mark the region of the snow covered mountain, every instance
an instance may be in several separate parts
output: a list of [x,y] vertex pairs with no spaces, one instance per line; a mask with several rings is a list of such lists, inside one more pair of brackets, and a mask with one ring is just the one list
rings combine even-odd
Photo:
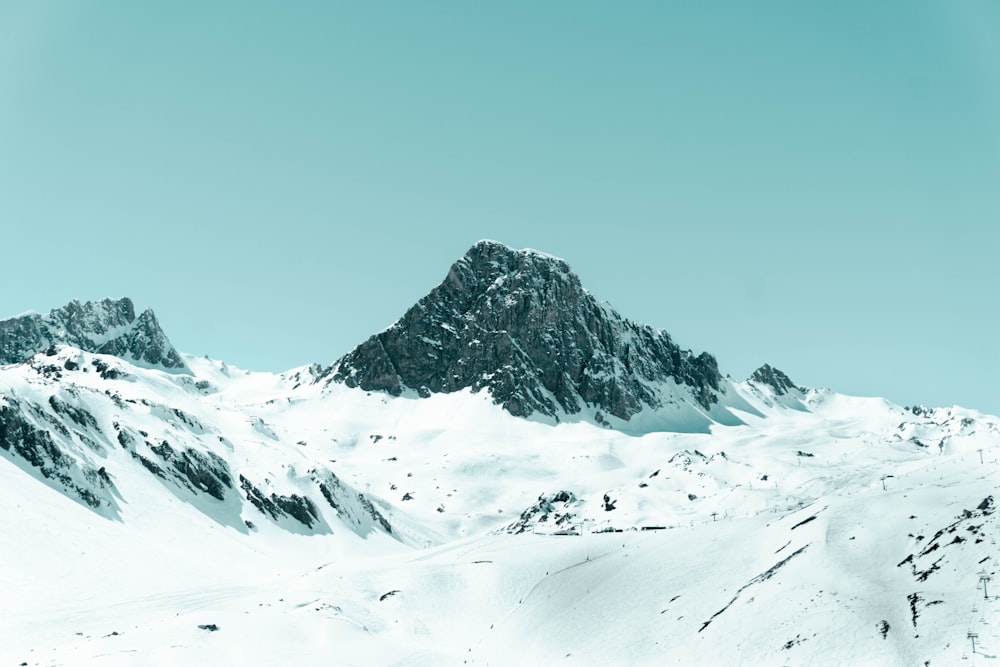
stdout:
[[0,554],[0,659],[15,664],[485,664],[894,665],[988,664],[999,641],[994,587],[1000,530],[996,506],[1000,419],[961,408],[907,407],[800,386],[767,364],[742,383],[722,377],[712,356],[679,350],[667,333],[631,322],[587,293],[564,260],[481,241],[451,268],[445,281],[395,323],[328,367],[308,366],[280,374],[250,372],[175,351],[150,310],[137,317],[129,300],[89,303],[0,322],[0,530],[5,537]]
[[685,402],[707,412],[727,393],[715,359],[708,352],[696,355],[675,345],[668,333],[624,319],[608,305],[593,298],[564,260],[530,250],[515,250],[495,241],[480,241],[452,266],[445,280],[386,330],[378,333],[327,369],[333,380],[355,387],[398,395],[408,388],[422,395],[487,389],[496,403],[515,416],[542,415],[557,418],[587,409],[599,423],[604,421],[603,412],[624,421],[644,410]]

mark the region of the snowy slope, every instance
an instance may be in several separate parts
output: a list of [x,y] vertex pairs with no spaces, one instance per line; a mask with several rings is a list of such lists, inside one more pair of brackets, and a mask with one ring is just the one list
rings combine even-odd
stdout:
[[[306,382],[313,368],[280,375],[250,373],[203,359],[185,358],[193,377],[134,367],[112,357],[65,348],[45,361],[63,369],[60,378],[46,377],[29,363],[4,368],[2,395],[53,414],[50,395],[89,413],[98,427],[63,418],[71,437],[53,436],[81,470],[103,468],[113,483],[104,506],[95,509],[4,451],[2,533],[11,537],[0,557],[0,585],[8,614],[0,630],[0,656],[29,664],[271,663],[288,660],[306,664],[518,664],[559,659],[572,664],[952,664],[971,655],[967,632],[978,632],[981,651],[993,650],[997,601],[984,599],[979,573],[995,573],[998,527],[994,507],[1000,420],[961,409],[907,410],[878,399],[851,398],[824,391],[802,391],[796,409],[779,403],[768,385],[734,385],[759,416],[746,413],[744,426],[715,426],[710,434],[656,433],[632,436],[584,422],[554,425],[520,419],[498,409],[485,395],[460,392],[416,400]],[[312,526],[258,509],[235,482],[220,498],[151,472],[133,453],[168,468],[145,443],[165,440],[176,450],[216,455],[233,481],[241,474],[266,496],[309,498],[321,520]],[[327,472],[377,507],[393,530],[324,504],[316,470]],[[115,441],[121,432],[146,434],[131,450]],[[93,361],[121,371],[115,379],[102,378]]]

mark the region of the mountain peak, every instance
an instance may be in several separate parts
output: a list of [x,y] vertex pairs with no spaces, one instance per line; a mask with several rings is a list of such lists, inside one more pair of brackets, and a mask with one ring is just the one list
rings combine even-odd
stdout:
[[495,279],[500,276],[513,274],[526,271],[543,273],[543,279],[547,279],[550,274],[563,274],[579,283],[579,281],[567,262],[563,259],[531,249],[516,249],[496,241],[482,240],[472,246],[452,267],[452,272],[466,273],[471,272],[483,278]]
[[479,241],[468,250],[465,255],[452,265],[444,282],[434,291],[444,298],[453,298],[465,295],[473,299],[479,299],[491,292],[495,293],[517,291],[523,291],[529,288],[540,288],[557,282],[580,291],[580,281],[565,260],[529,249],[518,250],[496,241]]
[[32,313],[0,321],[0,364],[20,362],[56,344],[70,345],[92,353],[109,354],[144,364],[182,371],[186,366],[161,329],[153,311],[148,308],[136,318],[134,305],[131,299],[124,297],[117,299],[106,298],[99,301],[80,302],[75,300],[44,315]]
[[518,250],[509,245],[499,241],[491,239],[481,239],[473,244],[473,245],[466,254],[466,256],[478,252],[488,252],[491,250],[499,252],[518,252]]
[[790,391],[801,390],[785,373],[765,363],[751,374],[749,380],[756,383],[765,385],[769,387],[779,396],[784,395]]
[[469,259],[481,257],[493,257],[504,256],[508,257],[519,256],[530,256],[540,260],[547,260],[561,264],[568,268],[567,262],[562,258],[531,248],[518,249],[497,240],[483,239],[476,242],[466,253],[463,259]]
[[661,389],[670,381],[683,386],[681,393],[706,410],[717,401],[722,381],[713,356],[681,350],[666,332],[629,321],[587,292],[566,261],[534,250],[517,250],[496,241],[480,241],[452,265],[444,281],[386,330],[375,335],[333,365],[326,373],[349,386],[398,394],[409,388],[423,394],[487,389],[497,403],[516,416],[578,414],[586,405],[626,421],[646,407],[662,407]]

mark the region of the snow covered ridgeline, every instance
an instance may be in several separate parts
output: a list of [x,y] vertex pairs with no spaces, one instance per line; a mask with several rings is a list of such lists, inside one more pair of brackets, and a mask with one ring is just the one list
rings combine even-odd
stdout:
[[[124,338],[135,343],[116,358],[52,344],[51,340],[74,340],[107,353],[149,313],[135,318],[130,300],[68,305],[45,316],[26,316],[3,323],[7,350],[48,347],[9,370],[15,381],[4,395],[4,449],[19,467],[106,516],[118,516],[121,492],[116,485],[117,466],[106,454],[123,450],[128,462],[177,490],[192,494],[207,515],[243,530],[269,519],[295,531],[327,531],[331,525],[317,508],[329,506],[362,530],[383,529],[391,534],[402,513],[417,512],[436,534],[409,538],[421,543],[506,525],[512,532],[560,530],[571,531],[650,529],[683,524],[690,514],[724,516],[738,504],[717,499],[726,495],[755,510],[774,500],[762,492],[777,485],[766,469],[745,478],[726,471],[730,462],[723,451],[706,458],[696,446],[672,452],[623,478],[611,472],[636,462],[632,452],[593,458],[604,481],[600,490],[552,483],[513,497],[499,509],[530,515],[519,522],[493,521],[484,506],[465,507],[472,522],[453,519],[456,489],[443,482],[423,489],[396,475],[380,479],[372,469],[358,470],[356,483],[371,492],[357,494],[357,503],[330,500],[343,486],[329,468],[337,459],[310,458],[304,465],[291,466],[307,443],[362,442],[353,414],[347,434],[329,405],[347,395],[357,376],[339,374],[364,346],[386,347],[377,335],[332,368],[308,367],[264,382],[263,390],[244,389],[268,374],[230,374],[221,366],[197,361],[197,374],[174,350],[157,324],[150,336]],[[588,422],[638,435],[672,429],[707,433],[723,424],[738,425],[791,410],[810,413],[833,395],[798,388],[783,372],[765,365],[743,384],[692,374],[702,359],[714,370],[715,359],[678,350],[666,334],[625,320],[589,295],[564,261],[533,251],[517,251],[494,242],[480,242],[453,266],[446,280],[388,330],[408,357],[399,362],[431,375],[441,371],[441,390],[421,395],[462,397],[486,387],[494,402],[507,391],[491,380],[513,372],[508,412],[528,396],[543,397],[556,420],[573,421],[571,407],[582,415],[576,442],[606,441],[582,426]],[[949,418],[944,430],[933,412],[917,410],[918,422],[901,423],[892,438],[943,452],[952,437],[975,433],[977,421],[973,417]],[[451,386],[439,363],[448,333],[455,335],[447,364],[468,369],[497,365],[497,372],[481,372],[485,385]],[[384,425],[401,419],[393,410],[365,407],[360,426],[377,444]],[[262,455],[258,448],[233,459],[235,450],[249,442],[279,449],[293,442],[262,475],[245,469]],[[186,373],[168,378],[135,365],[167,348]],[[412,408],[430,425],[454,424],[454,413],[437,413],[446,402],[424,400]],[[464,343],[457,326],[513,343],[483,356],[479,338]],[[602,394],[620,407],[639,395],[652,402],[630,404],[640,410],[624,420],[602,410]],[[567,492],[573,499],[561,514],[547,510],[546,498]],[[384,458],[389,463],[427,452],[410,444],[406,452]],[[510,420],[495,425],[496,433],[509,434],[524,426]],[[523,453],[473,465],[488,468],[521,459]],[[691,393],[698,382],[716,382],[717,393]],[[477,492],[494,496],[495,479],[485,479]],[[424,437],[389,438],[395,444],[425,442]],[[282,399],[296,408],[271,414]],[[608,391],[595,397],[587,392],[599,385]],[[796,449],[797,464],[812,453]],[[292,482],[274,478],[279,468]],[[396,507],[397,518],[387,518],[388,507]],[[736,457],[748,471],[755,463]],[[555,377],[555,393],[543,380]],[[214,410],[205,413],[204,402],[215,402]],[[988,420],[979,429],[996,432]],[[520,338],[536,353],[526,354]],[[581,403],[585,394],[597,403]],[[294,411],[300,423],[287,421]]]

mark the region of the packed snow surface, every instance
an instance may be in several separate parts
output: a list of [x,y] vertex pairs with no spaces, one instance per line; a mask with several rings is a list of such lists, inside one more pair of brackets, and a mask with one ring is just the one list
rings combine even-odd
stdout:
[[[215,361],[185,356],[191,376],[167,373],[67,347],[0,370],[0,405],[43,406],[24,413],[40,429],[49,405],[64,411],[65,429],[47,426],[63,449],[72,484],[94,483],[97,508],[9,451],[0,451],[0,602],[0,659],[12,665],[275,665],[989,665],[1000,650],[997,491],[1000,419],[961,409],[905,409],[880,399],[848,397],[819,389],[779,395],[759,383],[734,384],[743,423],[694,434],[639,428],[628,434],[586,421],[552,424],[513,417],[493,404],[485,392],[395,397],[311,381],[312,368],[279,375],[247,372]],[[182,452],[226,470],[234,484],[213,489],[211,476],[166,474]],[[266,498],[302,504],[270,515]],[[323,483],[341,494],[328,504],[317,491]],[[634,423],[663,424],[653,415],[639,415]],[[295,520],[297,506],[316,513]]]

